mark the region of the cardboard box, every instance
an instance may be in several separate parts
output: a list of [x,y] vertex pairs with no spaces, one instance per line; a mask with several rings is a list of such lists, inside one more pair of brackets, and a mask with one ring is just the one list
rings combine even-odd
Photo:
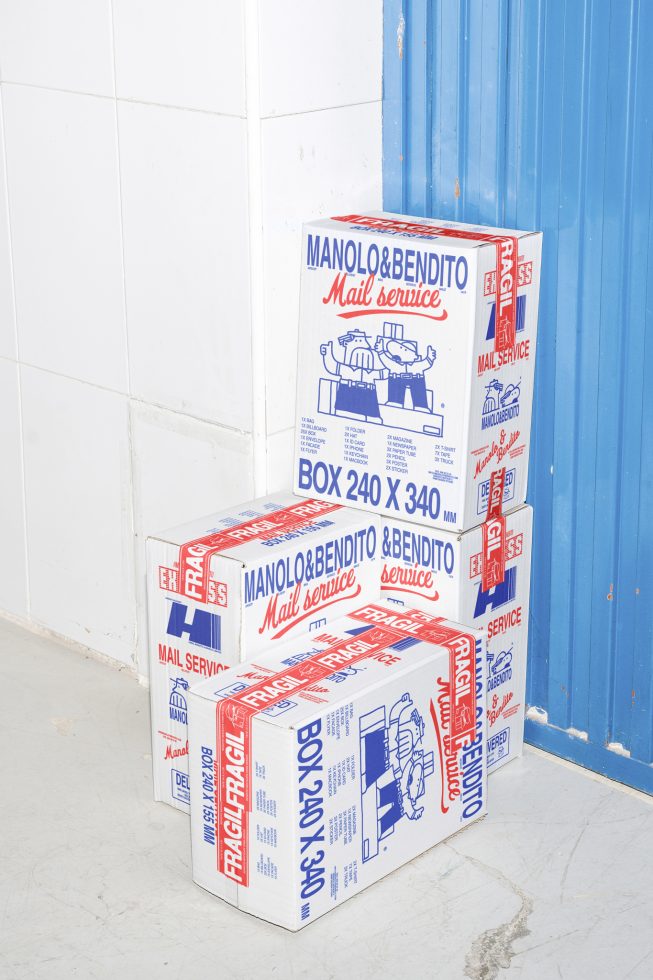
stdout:
[[462,532],[484,521],[492,472],[504,470],[503,500],[505,508],[522,504],[526,495],[539,289],[541,234],[378,213],[314,221],[303,230],[294,489],[298,492],[374,511],[390,517]]
[[481,817],[486,809],[484,685],[484,634],[413,610],[401,610],[379,602],[357,610],[315,637],[304,636],[191,689],[190,730],[191,838],[194,881],[240,909],[296,931],[433,845]]
[[525,505],[504,514],[497,537],[502,554],[499,567],[490,583],[483,581],[484,565],[492,556],[484,554],[484,532],[487,538],[488,529],[480,526],[460,535],[396,521],[384,521],[381,550],[381,594],[397,603],[420,608],[433,615],[442,615],[487,631],[487,695],[488,769],[490,773],[522,753],[523,744],[532,536],[532,507]]
[[152,749],[155,798],[189,812],[187,713],[189,685],[204,676],[212,676],[288,637],[318,628],[379,594],[379,572],[375,564],[379,539],[379,518],[330,503],[300,498],[285,492],[253,501],[168,531],[147,541]]

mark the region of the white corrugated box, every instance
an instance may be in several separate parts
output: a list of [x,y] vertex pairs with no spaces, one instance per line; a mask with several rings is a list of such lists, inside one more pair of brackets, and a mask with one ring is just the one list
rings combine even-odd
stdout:
[[298,492],[372,510],[389,517],[461,531],[479,524],[486,515],[491,473],[505,468],[503,508],[522,504],[526,495],[539,289],[541,234],[378,213],[313,221],[303,229],[294,489]]
[[367,600],[378,597],[378,570],[375,566],[379,535],[379,518],[325,502],[304,499],[289,493],[280,493],[235,507],[165,532],[147,541],[152,750],[155,798],[189,812],[187,717],[188,688],[195,680],[216,674],[288,637],[321,627]]
[[381,602],[360,608],[318,635],[301,637],[190,689],[190,767],[193,880],[240,909],[292,930],[299,929],[433,845],[481,817],[486,811],[486,782],[483,632]]

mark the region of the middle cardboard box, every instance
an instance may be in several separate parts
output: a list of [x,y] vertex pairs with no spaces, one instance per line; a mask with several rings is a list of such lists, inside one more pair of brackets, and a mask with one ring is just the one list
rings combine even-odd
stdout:
[[148,594],[153,768],[155,797],[188,812],[189,802],[187,744],[187,693],[190,685],[267,650],[281,640],[316,629],[379,595],[379,571],[376,562],[380,539],[380,517],[325,501],[299,498],[290,493],[276,493],[174,528],[148,539]]

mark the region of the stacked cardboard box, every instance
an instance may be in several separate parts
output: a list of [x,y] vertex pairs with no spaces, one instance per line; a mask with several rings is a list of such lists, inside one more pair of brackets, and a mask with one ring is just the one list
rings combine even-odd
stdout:
[[541,235],[377,213],[316,221],[304,228],[294,493],[265,499],[162,535],[148,544],[155,796],[191,812],[194,880],[241,909],[296,930],[486,811],[486,773],[520,754],[523,738],[532,512],[525,504],[538,302]]
[[541,234],[375,213],[315,221],[305,227],[303,234],[296,442],[294,484],[297,494],[309,493],[383,516],[381,586],[383,595],[488,631],[488,686],[489,764],[492,769],[520,753],[523,735],[532,521],[526,498],[539,292]]

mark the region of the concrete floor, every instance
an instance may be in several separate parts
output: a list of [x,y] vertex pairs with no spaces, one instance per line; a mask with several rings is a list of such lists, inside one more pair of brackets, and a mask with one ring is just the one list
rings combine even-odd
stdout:
[[491,778],[491,815],[446,844],[437,847],[295,936],[230,908],[193,885],[190,877],[187,817],[151,800],[147,694],[131,675],[0,620],[0,655],[2,754],[0,808],[0,977],[5,978],[244,978],[316,978],[373,977],[491,980],[496,977],[634,980],[653,977],[653,801],[533,750]]

